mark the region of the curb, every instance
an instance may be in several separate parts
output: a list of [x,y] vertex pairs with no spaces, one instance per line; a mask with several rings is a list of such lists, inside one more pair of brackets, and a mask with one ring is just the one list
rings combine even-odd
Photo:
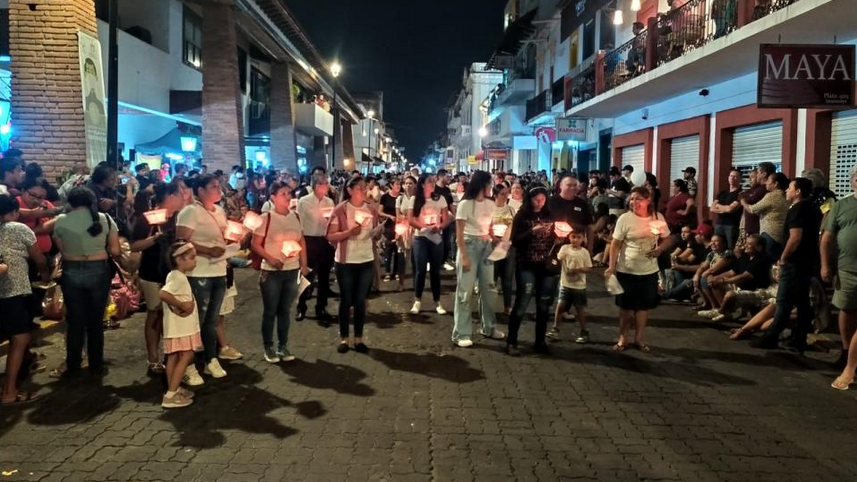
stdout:
[[[44,321],[36,322],[40,325],[39,329],[33,331],[33,338],[36,340],[63,331],[66,323],[52,320],[46,320]],[[0,342],[0,357],[6,356],[8,351],[9,342],[7,341]]]

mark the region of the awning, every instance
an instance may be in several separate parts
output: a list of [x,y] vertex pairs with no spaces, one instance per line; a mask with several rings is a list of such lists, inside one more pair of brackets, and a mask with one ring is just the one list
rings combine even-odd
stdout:
[[364,152],[363,154],[362,152],[361,162],[368,164],[379,165],[385,165],[386,161],[378,157],[372,156],[371,157]]
[[497,68],[496,64],[499,58],[506,56],[514,57],[520,51],[522,43],[535,33],[536,29],[532,24],[538,9],[534,8],[525,14],[520,16],[507,27],[504,33],[503,38],[486,65],[486,69],[493,69]]
[[[134,147],[137,152],[150,155],[164,155],[171,153],[181,155],[190,154],[197,158],[201,152],[201,143],[198,136],[182,132],[179,128],[174,128],[160,138],[151,142],[141,144],[137,144]],[[192,152],[186,152],[182,150],[182,137],[191,137],[197,139],[196,150]]]

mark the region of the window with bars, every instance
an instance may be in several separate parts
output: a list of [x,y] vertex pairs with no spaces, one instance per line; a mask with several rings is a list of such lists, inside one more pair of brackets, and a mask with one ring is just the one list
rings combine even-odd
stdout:
[[202,18],[186,6],[183,11],[183,61],[188,65],[196,69],[201,70],[202,66]]

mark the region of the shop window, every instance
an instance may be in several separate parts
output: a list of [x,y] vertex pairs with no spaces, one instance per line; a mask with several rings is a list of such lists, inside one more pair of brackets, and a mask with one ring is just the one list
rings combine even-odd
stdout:
[[237,48],[238,56],[239,84],[242,93],[246,94],[247,90],[247,53],[239,47]]
[[250,77],[250,95],[248,136],[268,134],[270,131],[270,78],[255,68],[251,68]]
[[595,53],[595,36],[596,24],[594,19],[591,19],[584,24],[583,29],[583,58],[586,59]]
[[202,18],[190,9],[185,7],[183,13],[183,61],[188,65],[197,69],[202,69],[202,58],[201,54],[202,46]]

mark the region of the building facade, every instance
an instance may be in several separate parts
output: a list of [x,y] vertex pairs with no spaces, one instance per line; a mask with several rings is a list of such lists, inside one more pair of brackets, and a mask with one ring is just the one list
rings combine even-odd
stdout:
[[446,149],[441,154],[443,167],[452,172],[488,168],[488,163],[484,157],[484,144],[487,140],[483,129],[487,122],[487,111],[484,101],[495,87],[503,81],[502,71],[487,68],[486,63],[474,63],[464,69],[461,89],[454,94],[451,105],[447,109],[448,116],[446,142]]

